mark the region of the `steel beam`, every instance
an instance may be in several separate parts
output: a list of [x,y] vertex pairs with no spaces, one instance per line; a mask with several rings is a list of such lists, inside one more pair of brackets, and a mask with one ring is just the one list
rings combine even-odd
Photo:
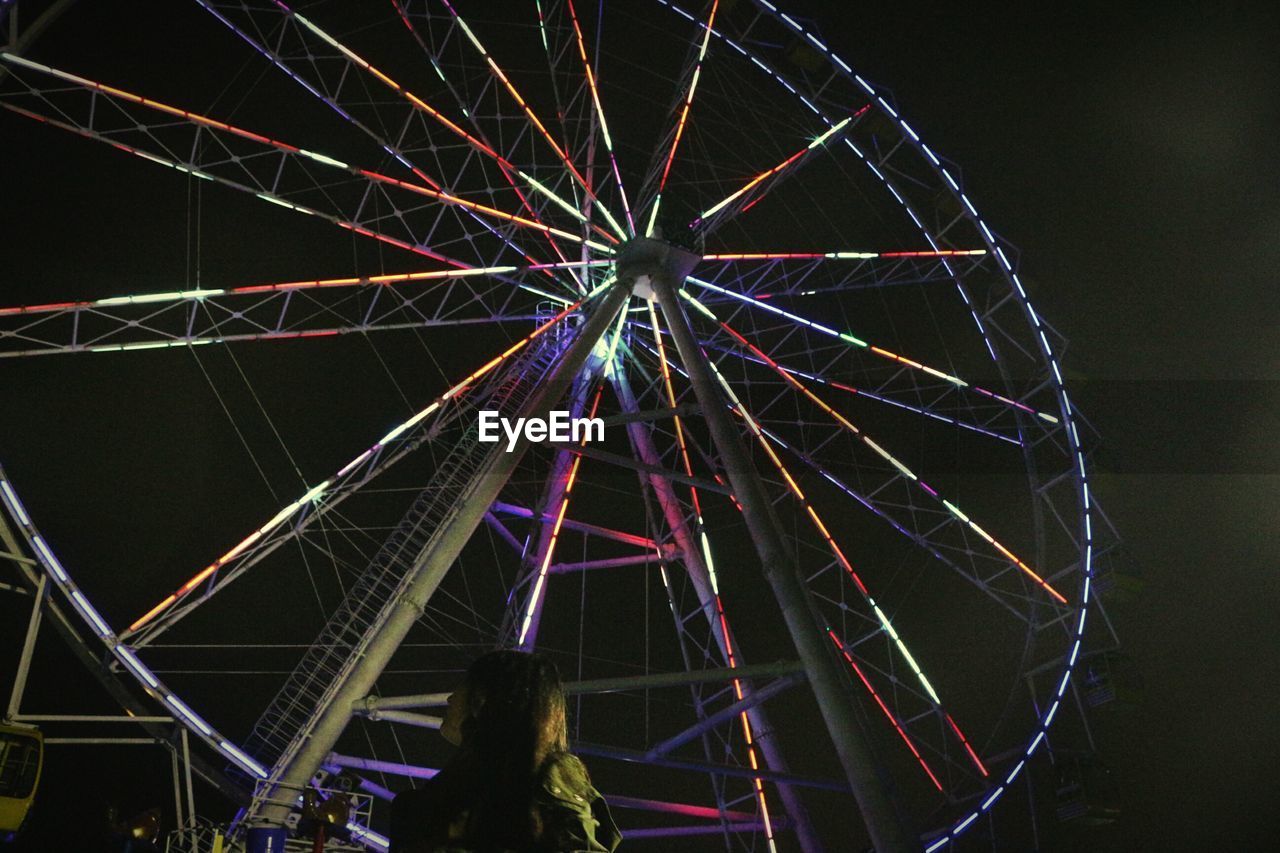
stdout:
[[[697,683],[771,677],[782,677],[804,673],[800,662],[785,661],[773,663],[694,671],[663,673],[587,680],[567,683],[563,686],[567,695],[604,693],[667,687],[684,686]],[[445,705],[450,694],[442,692],[401,696],[369,697],[357,702],[355,713],[426,707],[437,707]]]
[[[655,550],[660,549],[658,543],[647,537],[603,527],[566,518],[562,525],[563,529],[569,529],[627,544]],[[531,509],[510,504],[496,500],[490,510],[495,514],[501,514],[524,518],[538,518],[540,514]]]
[[[659,475],[650,473],[643,478],[652,491],[679,550],[682,560],[721,655],[728,661],[732,639],[725,632],[717,617],[714,592],[709,569],[703,562],[702,552],[694,538],[670,481]],[[779,795],[804,853],[822,853],[823,846],[810,820],[805,805],[796,792],[785,782],[779,786]],[[787,774],[789,769],[764,708],[756,706],[746,712],[756,740],[767,765],[774,774]],[[636,422],[627,425],[629,439],[640,461],[658,467],[661,459],[647,424]],[[625,412],[638,411],[638,405],[626,374],[620,371],[614,377],[615,390]],[[750,695],[751,685],[743,684],[744,698]],[[741,672],[749,667],[740,666],[728,670]]]
[[875,848],[882,853],[904,853],[918,849],[918,835],[908,827],[906,817],[893,803],[887,779],[880,773],[855,710],[856,699],[846,673],[840,668],[785,543],[778,518],[723,398],[676,293],[699,258],[692,254],[651,240],[629,244],[625,255],[631,269],[648,276],[734,492],[744,514],[750,536],[761,560],[763,573],[773,593],[804,667]]
[[804,679],[795,675],[781,678],[761,688],[756,689],[747,694],[741,699],[719,710],[692,726],[649,749],[647,754],[654,758],[669,754],[673,750],[711,730],[723,723],[731,720],[743,712],[753,708]]
[[[251,826],[284,827],[297,793],[305,789],[349,723],[355,703],[369,695],[378,677],[429,603],[434,592],[518,465],[529,445],[523,438],[512,452],[499,451],[489,457],[488,469],[475,479],[462,504],[435,535],[434,544],[417,560],[404,586],[404,593],[388,605],[389,610],[366,642],[362,659],[347,672],[342,684],[336,685],[330,703],[319,713],[308,736],[290,760],[273,772],[274,788],[249,817]],[[615,285],[605,292],[551,373],[522,408],[521,416],[545,418],[551,408],[563,397],[597,342],[611,324],[629,294],[627,288]]]

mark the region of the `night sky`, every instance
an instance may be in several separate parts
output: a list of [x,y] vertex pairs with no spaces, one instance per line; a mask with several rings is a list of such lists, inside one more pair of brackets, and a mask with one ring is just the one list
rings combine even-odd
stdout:
[[[970,195],[994,230],[1020,248],[1023,277],[1035,307],[1071,342],[1063,360],[1068,388],[1101,439],[1093,445],[1095,495],[1126,543],[1115,565],[1141,588],[1107,608],[1124,646],[1113,673],[1120,697],[1090,715],[1120,821],[1096,832],[1041,824],[1039,850],[1269,850],[1280,745],[1274,710],[1280,669],[1274,613],[1280,594],[1275,536],[1280,493],[1277,265],[1280,261],[1280,175],[1274,142],[1280,127],[1280,23],[1258,3],[1096,4],[978,9],[901,3],[845,4],[809,2],[786,5],[817,23],[825,39],[869,80],[890,90],[903,114],[933,148],[961,166]],[[171,564],[225,547],[226,529],[248,529],[280,505],[248,462],[194,361],[162,353],[0,359],[7,416],[0,420],[0,459],[68,563],[111,565],[126,584],[148,564]],[[10,305],[168,290],[193,275],[187,181],[150,165],[7,113],[1,114],[0,303]],[[219,96],[220,82],[200,81],[195,68],[230,44],[203,12],[153,5],[147,17],[123,16],[116,34],[109,4],[71,10],[31,55],[175,103],[198,81],[190,106],[202,110]],[[375,255],[309,220],[284,233],[284,213],[223,204],[210,187],[200,260],[207,282],[253,282],[336,274]],[[39,819],[19,851],[71,850],[111,793],[125,812],[170,802],[167,755],[157,748],[71,752],[50,751]],[[382,370],[364,345],[335,343],[319,370],[305,342],[279,342],[269,357],[244,361],[282,432],[295,436],[319,417],[335,431],[391,394],[362,386],[357,370]],[[45,634],[24,709],[115,712],[51,634]],[[457,332],[442,335],[430,365],[394,363],[389,369],[409,398],[424,399],[474,364],[473,341]],[[30,600],[0,592],[0,684],[10,684]],[[294,447],[306,472],[330,471],[352,444]],[[150,419],[160,407],[172,442],[127,426]],[[275,441],[265,422],[251,421],[246,441],[263,448]],[[236,365],[210,359],[216,381],[234,387]],[[293,476],[290,460],[268,458],[268,473],[280,483]],[[149,49],[163,67],[188,67],[189,79],[150,73]],[[325,398],[322,412],[293,411],[288,400]],[[297,126],[323,131],[328,118],[307,113]],[[241,384],[231,405],[254,406]],[[247,246],[261,232],[278,242]],[[217,802],[202,786],[197,801]]]

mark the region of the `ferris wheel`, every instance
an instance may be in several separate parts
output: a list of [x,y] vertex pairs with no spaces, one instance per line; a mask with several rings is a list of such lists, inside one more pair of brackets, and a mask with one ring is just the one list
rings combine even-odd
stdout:
[[[1115,538],[1091,491],[1080,418],[1063,383],[1062,339],[1029,302],[1013,249],[980,216],[955,167],[927,145],[890,100],[828,47],[815,26],[760,0],[599,4],[562,0],[500,5],[462,0],[357,4],[197,1],[170,22],[190,56],[165,54],[175,72],[73,50],[79,8],[30,47],[15,36],[0,54],[6,133],[70,139],[86,156],[158,173],[154,187],[229,234],[225,272],[214,249],[174,287],[52,295],[0,308],[0,352],[9,368],[74,372],[84,359],[113,359],[107,370],[181,371],[211,388],[200,404],[226,453],[207,483],[200,534],[156,564],[121,574],[112,554],[67,559],[60,543],[89,510],[76,502],[34,501],[8,447],[0,447],[0,495],[29,579],[58,594],[112,675],[186,729],[202,756],[201,772],[241,805],[231,833],[284,826],[305,789],[340,774],[380,801],[441,762],[424,736],[466,661],[493,646],[541,650],[560,663],[571,699],[575,751],[588,758],[633,847],[655,838],[664,850],[942,850],[998,834],[1002,811],[1026,810],[1024,787],[1059,718],[1083,711],[1074,677],[1095,604],[1094,565]],[[161,378],[134,422],[146,447],[181,446],[182,414]],[[193,487],[146,453],[130,462],[161,497],[137,526],[173,530],[166,500]],[[480,431],[482,411],[504,423],[595,421],[599,429],[537,435]],[[344,827],[348,843],[386,849],[384,807],[376,803]],[[285,276],[230,272],[256,260]],[[86,423],[82,441],[112,444]]]

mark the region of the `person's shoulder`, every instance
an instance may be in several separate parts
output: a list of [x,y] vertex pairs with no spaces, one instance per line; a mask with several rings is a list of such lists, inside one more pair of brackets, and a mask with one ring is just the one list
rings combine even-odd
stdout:
[[599,795],[592,784],[587,768],[580,758],[568,752],[558,752],[549,757],[543,766],[541,774],[541,786],[542,790],[559,800],[584,804],[589,803]]

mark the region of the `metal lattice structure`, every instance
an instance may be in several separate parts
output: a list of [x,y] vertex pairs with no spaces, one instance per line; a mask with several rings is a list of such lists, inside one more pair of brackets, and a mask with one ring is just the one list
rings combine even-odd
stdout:
[[[434,360],[444,347],[466,346],[468,368],[433,386],[389,432],[383,415],[343,428],[345,464],[278,484],[294,497],[187,570],[165,568],[122,594],[136,610],[125,618],[96,604],[107,582],[90,568],[63,565],[7,475],[0,474],[10,552],[31,554],[23,576],[59,588],[105,669],[160,705],[217,759],[200,771],[249,798],[236,827],[282,825],[314,774],[347,770],[384,799],[391,779],[429,777],[436,755],[403,744],[396,727],[440,724],[414,709],[440,705],[468,656],[494,646],[544,650],[571,674],[577,752],[645,772],[599,771],[611,803],[633,815],[626,837],[736,850],[850,850],[850,839],[887,849],[941,850],[980,826],[988,834],[1066,704],[1082,712],[1066,737],[1090,737],[1072,676],[1083,654],[1115,645],[1092,585],[1117,537],[1088,489],[1087,426],[1067,395],[1059,359],[1065,342],[1030,305],[1013,250],[979,216],[954,167],[928,147],[887,98],[829,49],[814,27],[759,1],[600,6],[545,0],[499,10],[453,0],[350,6],[196,0],[193,18],[223,54],[272,74],[280,89],[234,119],[95,79],[13,37],[0,55],[0,99],[8,126],[30,134],[69,133],[149,163],[229,204],[273,205],[279,215],[381,249],[383,261],[277,283],[182,280],[169,290],[0,307],[0,357],[177,350],[201,366],[217,351],[250,361],[265,345],[311,347],[341,375],[345,340],[366,340],[391,359]],[[607,440],[480,442],[479,412],[535,418],[556,409],[602,420]],[[274,619],[279,598],[301,588],[315,593],[304,618]],[[352,825],[355,840],[384,850],[377,807],[372,825]],[[209,684],[234,672],[275,678],[238,678],[235,703]],[[238,649],[234,666],[221,667],[199,648]],[[279,647],[300,650],[283,669],[262,662]],[[298,134],[251,129],[256,118]]]

